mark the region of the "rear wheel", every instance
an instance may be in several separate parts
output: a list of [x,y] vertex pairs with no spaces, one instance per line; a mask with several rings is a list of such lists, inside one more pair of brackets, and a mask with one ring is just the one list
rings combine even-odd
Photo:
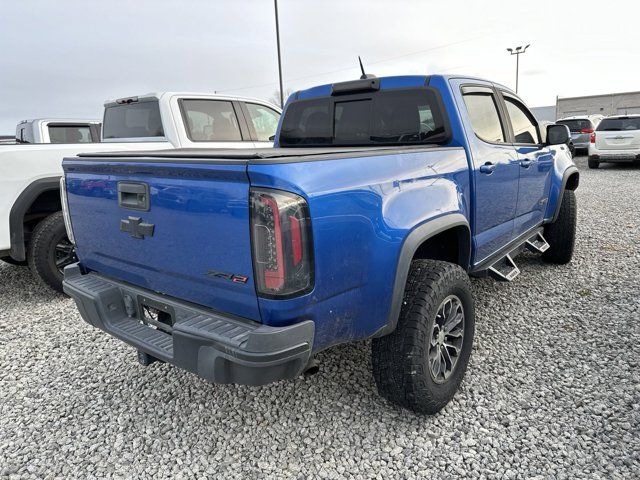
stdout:
[[469,279],[465,271],[457,265],[446,262],[430,260],[413,260],[409,274],[397,329],[385,337],[374,339],[372,343],[372,361],[373,373],[380,395],[397,404],[420,413],[435,414],[449,402],[457,390],[464,375],[469,359],[473,340],[475,320],[474,308]]
[[62,212],[55,212],[44,219],[34,229],[28,251],[28,261],[31,269],[45,284],[62,293],[63,268],[77,260],[74,247],[67,237]]
[[597,169],[599,166],[600,162],[597,160],[589,158],[588,161],[588,167],[591,169]]
[[548,250],[543,253],[542,258],[545,262],[560,264],[567,264],[572,258],[574,249],[577,220],[577,202],[575,192],[571,190],[565,190],[563,194],[559,215],[555,222],[545,226],[544,235],[550,246]]

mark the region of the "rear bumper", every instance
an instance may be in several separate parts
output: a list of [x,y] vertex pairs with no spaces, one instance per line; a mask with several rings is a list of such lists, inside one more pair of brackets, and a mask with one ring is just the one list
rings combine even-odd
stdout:
[[599,150],[597,151],[591,151],[589,157],[590,159],[599,161],[599,162],[622,163],[629,163],[634,162],[640,160],[640,152],[634,150],[632,151],[611,151],[611,152]]
[[580,134],[580,135],[573,137],[572,135],[572,141],[574,145],[575,148],[586,149],[589,147],[590,141],[590,134]]
[[[196,374],[214,383],[232,383],[250,385],[261,385],[280,380],[294,378],[302,372],[311,357],[314,333],[314,323],[309,320],[285,327],[270,327],[248,320],[227,316],[92,273],[82,274],[77,263],[66,268],[63,285],[65,293],[74,299],[84,320],[152,356]],[[141,322],[141,302],[172,313],[174,323],[170,333],[149,326]]]

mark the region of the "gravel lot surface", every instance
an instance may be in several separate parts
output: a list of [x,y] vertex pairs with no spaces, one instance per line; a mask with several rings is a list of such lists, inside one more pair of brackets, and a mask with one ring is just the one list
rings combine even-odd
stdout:
[[463,476],[486,478],[639,478],[640,466],[640,168],[608,166],[588,171],[585,158],[577,159],[582,176],[578,192],[579,226],[576,257],[569,266],[548,266],[532,255],[518,257],[522,273],[512,284],[472,280],[477,303],[477,335],[470,365],[459,393],[439,415],[423,418],[395,407],[378,397],[370,372],[369,343],[339,347],[320,355],[321,371],[315,376],[258,388],[212,385],[176,368],[158,364],[145,368],[137,364],[133,349],[82,322],[72,301],[49,292],[33,280],[26,268],[0,265],[0,478],[114,477],[325,478],[449,478]]

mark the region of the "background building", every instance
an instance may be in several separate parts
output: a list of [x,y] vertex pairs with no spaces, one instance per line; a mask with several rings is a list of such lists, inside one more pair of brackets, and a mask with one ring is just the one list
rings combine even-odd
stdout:
[[557,118],[578,115],[599,114],[607,116],[611,115],[624,114],[640,113],[640,91],[635,92],[619,93],[578,97],[558,98],[556,108]]
[[556,120],[556,108],[555,104],[550,106],[534,107],[530,109],[537,121],[540,122],[544,121],[555,122]]

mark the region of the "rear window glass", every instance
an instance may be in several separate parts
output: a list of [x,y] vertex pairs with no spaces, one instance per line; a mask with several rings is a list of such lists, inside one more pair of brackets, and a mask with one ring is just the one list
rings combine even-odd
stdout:
[[342,95],[308,100],[295,101],[288,106],[282,124],[280,135],[280,146],[363,145],[386,145],[444,143],[448,138],[445,120],[434,90],[423,88],[421,89],[381,91],[371,94]]
[[104,122],[103,127],[103,135],[104,139],[123,138],[163,137],[164,135],[158,100],[110,106],[105,108]]
[[593,128],[591,121],[587,119],[575,119],[571,120],[561,120],[556,123],[562,124],[567,126],[571,132],[579,132],[583,129],[588,129]]
[[68,143],[91,143],[92,141],[90,126],[49,125],[48,130],[51,143],[63,144]]
[[636,130],[640,130],[640,117],[622,117],[620,118],[606,118],[602,120],[597,129],[599,131],[615,131]]

